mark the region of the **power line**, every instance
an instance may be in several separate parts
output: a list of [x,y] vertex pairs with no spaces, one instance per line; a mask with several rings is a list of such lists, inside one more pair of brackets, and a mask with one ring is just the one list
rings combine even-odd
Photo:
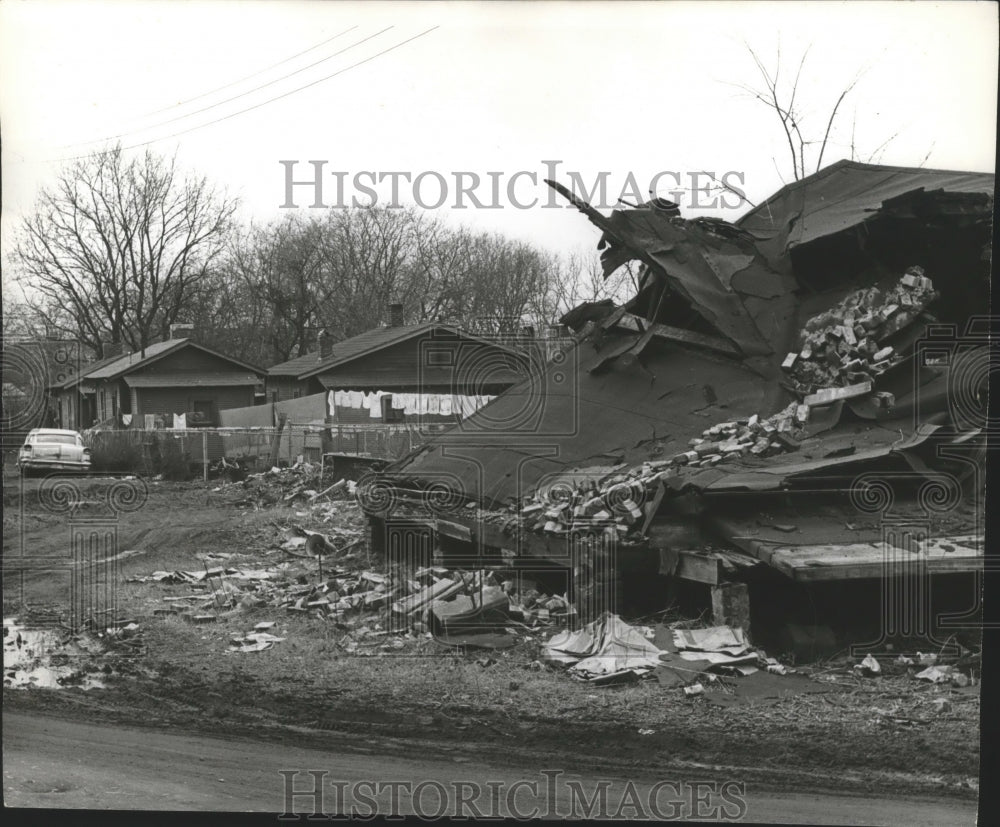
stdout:
[[267,72],[325,45],[357,28],[355,25],[319,43],[258,71],[230,83],[185,100],[145,114],[139,117],[150,117],[188,104],[237,85]]
[[[203,124],[198,125],[161,137],[123,147],[123,151],[139,148],[161,141],[177,137],[213,125],[254,110],[331,79],[418,39],[437,29],[436,25],[375,54],[337,71],[327,76],[254,105]],[[49,159],[58,162],[62,162],[87,158],[87,154],[58,159]]]
[[301,68],[226,99],[191,112],[170,118],[140,129],[127,131],[99,139],[66,145],[58,148],[69,148],[94,144],[125,137],[131,134],[152,130],[201,113],[208,111],[266,88],[327,61],[386,32],[394,26],[389,26],[382,30],[350,45],[330,55]]

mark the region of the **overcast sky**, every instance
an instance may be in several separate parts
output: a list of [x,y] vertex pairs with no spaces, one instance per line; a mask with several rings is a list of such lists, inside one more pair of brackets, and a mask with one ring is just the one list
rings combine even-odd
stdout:
[[[60,2],[5,0],[0,5],[0,123],[2,127],[4,238],[67,158],[87,153],[108,139],[170,155],[243,197],[245,216],[265,220],[278,216],[285,196],[283,160],[298,160],[296,179],[312,176],[307,160],[325,160],[326,201],[336,201],[335,172],[344,172],[345,198],[364,195],[351,186],[359,171],[425,173],[419,194],[426,204],[438,200],[437,172],[449,186],[441,213],[456,221],[501,231],[563,252],[596,243],[598,233],[574,210],[546,209],[545,161],[561,161],[555,175],[567,184],[575,171],[587,186],[605,171],[611,203],[627,186],[630,172],[644,190],[657,172],[677,172],[686,185],[692,172],[725,173],[756,202],[791,178],[786,142],[774,115],[733,84],[760,84],[744,41],[774,67],[780,43],[783,76],[791,77],[806,46],[810,47],[798,91],[805,134],[820,136],[839,92],[863,69],[865,74],[845,100],[824,163],[849,156],[852,124],[858,153],[866,157],[892,136],[881,163],[983,171],[994,170],[997,86],[997,5],[991,2],[837,3],[553,3],[144,2]],[[491,203],[489,171],[498,174],[500,209],[456,209],[455,172],[480,175],[479,201]],[[536,175],[517,178],[513,194],[522,204],[540,199],[533,209],[515,209],[507,195],[510,178],[520,170]],[[684,195],[685,213],[735,217],[747,209],[693,209]],[[414,187],[398,178],[400,202],[413,202]],[[660,195],[677,189],[675,177],[660,178]],[[295,197],[303,210],[312,197],[300,186]],[[384,202],[390,195],[388,178],[376,189]]]

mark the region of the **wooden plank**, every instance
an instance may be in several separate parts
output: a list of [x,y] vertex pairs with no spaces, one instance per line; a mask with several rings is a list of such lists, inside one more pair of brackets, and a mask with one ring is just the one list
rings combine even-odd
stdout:
[[655,336],[679,343],[703,347],[731,356],[742,355],[737,347],[724,339],[658,323],[652,323],[633,314],[625,313],[615,326],[636,332],[651,331]]
[[706,540],[696,519],[692,518],[674,517],[664,518],[654,518],[644,533],[648,536],[650,545],[657,548],[669,548],[696,549],[705,546]]
[[472,530],[468,527],[455,522],[439,519],[436,520],[436,531],[440,534],[467,542],[472,542]]
[[805,581],[875,578],[902,573],[909,562],[926,566],[927,570],[935,573],[976,571],[983,566],[983,550],[976,546],[983,541],[973,534],[959,537],[930,538],[919,550],[909,551],[893,546],[887,548],[882,544],[867,543],[835,545],[831,544],[804,546],[773,546],[759,545],[757,555],[792,578]]
[[678,566],[674,576],[680,579],[704,583],[714,586],[719,583],[719,559],[705,552],[682,550],[679,554]]

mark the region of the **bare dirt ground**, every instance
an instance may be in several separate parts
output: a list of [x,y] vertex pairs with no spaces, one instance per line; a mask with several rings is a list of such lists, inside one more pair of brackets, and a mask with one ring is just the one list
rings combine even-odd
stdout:
[[[221,488],[215,483],[150,482],[145,505],[121,517],[118,533],[121,613],[138,626],[130,644],[112,644],[72,661],[80,672],[98,678],[104,688],[4,689],[4,710],[259,739],[305,747],[329,748],[339,738],[392,738],[396,754],[423,755],[464,745],[494,765],[520,767],[526,753],[541,754],[581,771],[642,769],[646,773],[695,770],[776,789],[831,790],[883,795],[928,794],[972,800],[978,795],[980,702],[977,686],[926,685],[900,670],[887,669],[879,679],[855,676],[847,663],[813,665],[831,679],[831,691],[735,704],[721,702],[721,692],[687,699],[680,689],[650,681],[600,689],[537,663],[544,634],[530,635],[513,648],[465,653],[415,635],[401,651],[344,647],[351,630],[306,614],[284,614],[267,605],[219,612],[218,621],[200,626],[157,611],[190,591],[182,584],[128,581],[158,570],[204,570],[220,552],[245,568],[290,562],[303,566],[300,580],[318,579],[313,563],[282,554],[283,526],[307,522],[296,505],[279,502],[254,508],[241,501],[239,486]],[[30,558],[66,558],[70,519],[38,502],[39,481],[6,477],[4,492],[4,615],[27,618],[57,611],[68,602],[66,579],[48,572],[27,572],[22,580],[8,573],[16,551]],[[230,652],[231,641],[262,621],[273,621],[282,641],[263,652]],[[88,501],[77,515],[100,513],[105,480],[76,481]],[[332,521],[360,525],[354,501],[334,502]],[[377,570],[380,562],[357,550],[350,559],[327,562]]]

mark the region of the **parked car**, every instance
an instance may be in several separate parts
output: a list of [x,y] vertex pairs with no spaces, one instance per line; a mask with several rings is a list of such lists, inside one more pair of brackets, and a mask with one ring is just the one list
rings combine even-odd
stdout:
[[71,430],[43,429],[33,429],[28,434],[18,456],[17,467],[24,472],[35,470],[59,470],[90,471],[91,459],[90,449],[85,446],[79,433]]

